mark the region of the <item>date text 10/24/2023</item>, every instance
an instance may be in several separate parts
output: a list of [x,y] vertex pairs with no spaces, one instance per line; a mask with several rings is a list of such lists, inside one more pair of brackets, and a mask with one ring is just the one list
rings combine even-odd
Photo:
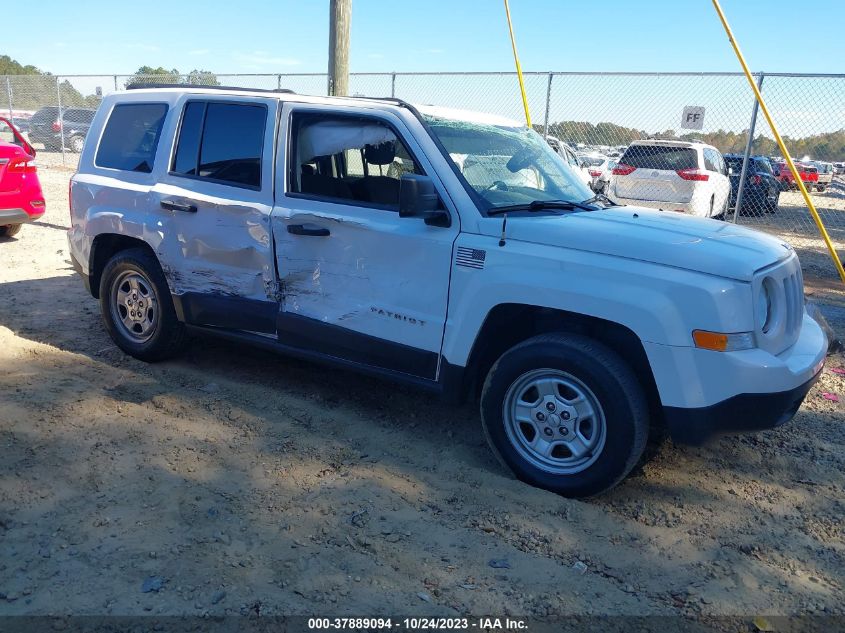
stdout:
[[483,632],[512,630],[517,631],[528,631],[528,623],[522,619],[488,617],[474,618],[440,618],[430,617],[388,618],[321,618],[317,617],[308,619],[308,630],[359,630],[364,629],[370,631],[391,630],[395,629],[412,631],[433,630],[474,630]]

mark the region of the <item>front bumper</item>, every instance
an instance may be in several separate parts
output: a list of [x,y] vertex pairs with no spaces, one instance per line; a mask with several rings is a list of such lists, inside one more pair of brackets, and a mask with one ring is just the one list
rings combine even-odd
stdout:
[[827,339],[820,325],[805,312],[798,340],[788,349],[776,355],[761,349],[754,349],[734,352],[717,352],[693,348],[644,343],[658,389],[669,430],[673,438],[686,443],[701,444],[711,436],[732,432],[752,431],[775,427],[789,420],[795,413],[823,367],[828,345]]
[[664,414],[670,435],[675,442],[694,445],[704,444],[708,439],[722,434],[755,432],[777,427],[791,420],[798,410],[808,392],[820,375],[820,371],[808,381],[790,390],[775,393],[757,394],[740,394],[712,406],[692,409],[672,407],[664,407]]

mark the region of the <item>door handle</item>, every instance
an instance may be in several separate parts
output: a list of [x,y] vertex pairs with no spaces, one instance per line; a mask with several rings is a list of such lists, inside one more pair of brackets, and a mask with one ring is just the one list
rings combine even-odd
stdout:
[[331,235],[329,229],[312,224],[296,224],[287,226],[287,231],[292,234],[306,236],[318,236],[323,237]]
[[191,213],[196,213],[198,208],[194,205],[185,203],[179,203],[169,200],[160,200],[160,206],[165,209],[173,211],[181,211]]

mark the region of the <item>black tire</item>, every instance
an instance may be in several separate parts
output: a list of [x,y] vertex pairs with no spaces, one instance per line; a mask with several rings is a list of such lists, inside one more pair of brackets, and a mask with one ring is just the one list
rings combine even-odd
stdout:
[[[646,445],[649,427],[648,406],[642,387],[629,366],[614,352],[602,344],[582,335],[563,333],[538,335],[510,349],[490,369],[482,390],[481,413],[483,428],[489,444],[499,459],[519,479],[529,484],[569,497],[584,497],[596,495],[613,487],[627,475],[639,460]],[[510,438],[506,428],[505,407],[509,390],[527,375],[538,369],[558,370],[576,378],[593,393],[603,413],[606,432],[604,442],[593,462],[581,471],[570,474],[558,474],[539,467],[524,457]]]
[[712,217],[718,220],[725,221],[727,214],[729,210],[729,196],[727,196],[723,205],[721,212]]
[[823,185],[821,186],[817,186],[817,191],[820,192],[824,192],[826,188],[827,187]]
[[0,226],[0,237],[10,237],[14,236],[19,233],[22,227],[22,224],[13,224],[9,225]]
[[76,135],[70,138],[68,142],[67,149],[74,153],[81,153],[84,145],[84,137]]
[[766,204],[766,212],[772,214],[776,213],[778,209],[779,205],[779,197],[780,193],[778,192],[774,200],[772,201],[767,199]]
[[[143,361],[154,362],[170,358],[183,350],[187,340],[184,324],[178,320],[167,283],[158,261],[150,252],[140,248],[134,248],[116,253],[106,264],[101,275],[99,291],[101,313],[108,333],[117,346],[125,352]],[[148,280],[157,302],[158,312],[151,328],[152,332],[147,340],[142,341],[134,340],[121,321],[116,319],[112,306],[115,299],[115,285],[122,276],[130,271],[141,275],[144,279]]]

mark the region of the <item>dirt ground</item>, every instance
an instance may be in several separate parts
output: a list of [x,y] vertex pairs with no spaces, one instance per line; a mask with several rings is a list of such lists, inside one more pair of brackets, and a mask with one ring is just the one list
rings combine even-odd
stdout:
[[[664,444],[618,488],[596,500],[572,501],[523,485],[504,472],[485,445],[475,407],[449,408],[424,395],[380,381],[214,341],[198,340],[182,358],[152,366],[120,353],[105,333],[98,310],[69,265],[65,236],[68,171],[39,156],[49,211],[43,219],[0,245],[0,614],[359,614],[608,614],[671,615],[845,614],[845,376],[832,371],[844,365],[842,356],[831,357],[820,381],[790,425],[757,435],[723,439],[703,449]],[[818,294],[840,335],[845,334],[845,301],[829,285],[808,280],[808,292]]]

